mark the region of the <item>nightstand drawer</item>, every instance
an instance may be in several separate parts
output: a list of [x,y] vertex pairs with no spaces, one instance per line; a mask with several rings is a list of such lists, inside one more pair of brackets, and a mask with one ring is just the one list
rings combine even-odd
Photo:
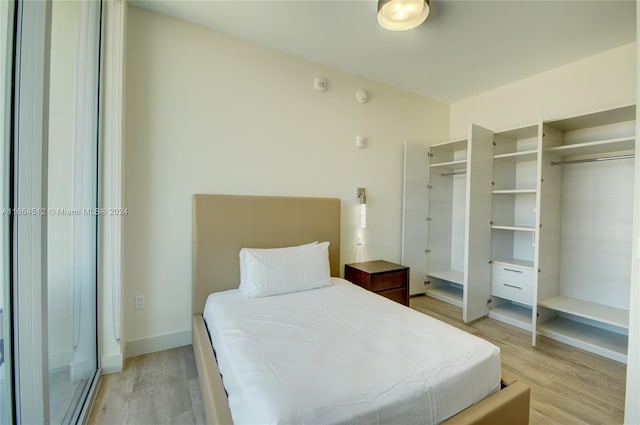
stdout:
[[376,293],[384,297],[402,304],[406,304],[406,288],[402,287],[402,288],[393,289],[377,292]]
[[506,282],[495,278],[492,283],[492,295],[502,298],[528,305],[533,305],[533,290],[532,286],[516,284],[511,282]]
[[524,267],[508,264],[495,263],[493,266],[493,281],[499,281],[511,283],[521,286],[533,286],[533,272],[531,268]]
[[379,274],[375,274],[371,276],[371,290],[376,292],[396,288],[404,288],[406,284],[407,274],[408,273],[404,270],[400,271],[383,273]]
[[408,306],[409,304],[409,289],[408,284],[409,268],[405,266],[388,262],[383,260],[375,260],[373,261],[345,264],[344,274],[345,279],[366,289]]

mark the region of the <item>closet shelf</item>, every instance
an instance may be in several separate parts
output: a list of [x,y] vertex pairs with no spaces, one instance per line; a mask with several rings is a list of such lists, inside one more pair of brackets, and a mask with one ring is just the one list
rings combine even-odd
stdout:
[[537,325],[537,333],[584,350],[621,362],[627,362],[628,338],[626,335],[620,334],[580,323],[576,321],[560,317],[555,318]]
[[636,105],[629,105],[618,108],[612,109],[605,111],[595,112],[590,114],[548,122],[546,124],[558,130],[565,132],[614,124],[632,121],[636,119]]
[[512,325],[525,330],[531,331],[532,319],[532,309],[509,302],[504,303],[492,308],[489,312],[489,317]]
[[503,230],[517,231],[528,232],[534,232],[535,228],[532,226],[510,226],[496,225],[492,225],[491,227],[492,229]]
[[462,139],[458,140],[449,141],[441,143],[434,144],[429,147],[430,150],[434,150],[448,152],[453,152],[467,149],[467,139]]
[[464,285],[464,273],[459,271],[451,270],[443,270],[441,271],[437,271],[428,273],[429,276],[442,280],[454,283],[460,285]]
[[580,143],[551,147],[545,150],[547,151],[561,154],[565,156],[572,156],[596,154],[600,154],[610,152],[617,152],[635,149],[635,137],[623,137],[621,138],[617,138]]
[[539,306],[570,314],[576,316],[623,328],[628,329],[629,325],[629,311],[624,309],[612,307],[601,304],[564,296],[556,296],[538,301]]
[[533,194],[537,193],[537,189],[500,189],[496,190],[493,190],[493,194]]
[[539,123],[535,123],[529,125],[525,127],[520,127],[507,130],[503,130],[495,133],[496,138],[499,137],[504,137],[513,141],[516,142],[523,139],[530,139],[537,138],[539,131]]
[[533,261],[526,260],[513,258],[495,258],[494,260],[493,258],[493,263],[498,263],[508,265],[514,265],[518,266],[532,268],[533,270],[534,265]]
[[[441,167],[450,167],[454,168],[455,166],[466,165],[467,161],[468,160],[464,159],[462,160],[457,160],[439,163],[433,163],[429,166],[432,168]],[[461,168],[463,167],[459,167],[457,168]]]
[[532,161],[537,159],[537,150],[528,150],[526,151],[514,152],[503,154],[494,155],[494,159],[498,160],[501,159],[520,162]]
[[456,306],[463,308],[463,291],[462,287],[447,286],[437,287],[439,288],[429,289],[426,291],[426,295]]

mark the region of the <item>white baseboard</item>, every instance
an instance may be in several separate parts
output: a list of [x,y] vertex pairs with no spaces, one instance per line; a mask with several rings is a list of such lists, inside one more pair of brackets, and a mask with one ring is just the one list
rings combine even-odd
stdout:
[[103,356],[101,360],[101,371],[103,375],[122,372],[124,363],[124,358],[122,354],[118,353],[116,354],[112,354]]
[[127,341],[124,349],[125,355],[125,359],[128,358],[183,346],[191,344],[191,330],[185,330],[185,331],[170,333],[142,339]]

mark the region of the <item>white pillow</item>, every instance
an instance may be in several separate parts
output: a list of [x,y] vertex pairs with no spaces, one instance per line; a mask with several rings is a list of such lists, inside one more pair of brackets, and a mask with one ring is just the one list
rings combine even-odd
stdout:
[[239,289],[242,289],[242,284],[247,279],[245,275],[246,271],[245,261],[246,253],[250,251],[276,251],[284,249],[296,248],[303,247],[310,245],[314,245],[318,244],[318,241],[315,241],[308,244],[304,244],[299,246],[294,247],[276,248],[268,249],[246,248],[241,248],[239,255],[240,267],[240,285]]
[[329,242],[315,243],[293,247],[270,249],[241,248],[240,253],[240,270],[241,280],[239,288],[246,297],[254,298],[300,291],[323,287],[330,285],[330,272],[328,254]]

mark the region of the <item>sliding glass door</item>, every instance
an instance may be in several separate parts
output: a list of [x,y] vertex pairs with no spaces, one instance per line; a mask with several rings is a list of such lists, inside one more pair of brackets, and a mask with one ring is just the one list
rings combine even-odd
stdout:
[[13,58],[14,1],[0,0],[0,424],[10,424],[12,420],[13,400],[12,395],[11,316],[11,285],[9,269],[10,261],[10,233],[9,224],[10,216],[9,212],[11,133],[11,94]]
[[50,423],[55,425],[73,423],[77,421],[97,370],[96,310],[98,173],[98,116],[100,25],[100,1],[63,1],[52,2],[51,27],[51,51],[49,73],[48,186],[47,264],[49,399]]
[[[15,148],[13,152],[13,206],[11,218],[13,241],[12,299],[15,313],[13,322],[14,342],[15,422],[25,424],[78,424],[85,419],[99,376],[97,333],[97,277],[98,205],[99,81],[101,18],[101,2],[92,0],[21,1],[17,0],[16,57]],[[12,423],[3,419],[5,408],[1,405],[0,424]]]

